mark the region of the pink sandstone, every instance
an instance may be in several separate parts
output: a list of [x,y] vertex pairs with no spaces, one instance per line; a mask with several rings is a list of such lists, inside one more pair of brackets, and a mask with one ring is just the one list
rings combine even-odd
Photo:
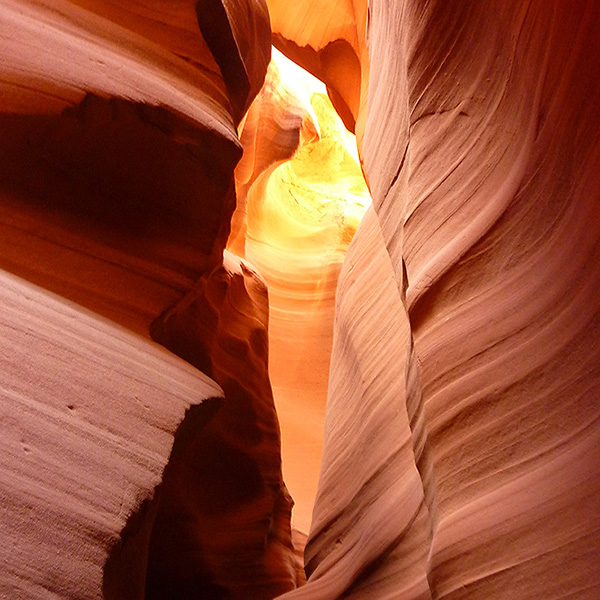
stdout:
[[[416,599],[596,600],[600,594],[600,129],[600,6],[593,0],[455,0],[319,0],[138,0],[2,0],[0,7],[0,412],[0,597],[12,598],[77,598]],[[360,163],[373,200],[344,257],[353,230],[335,210],[318,234],[301,219],[288,219],[280,200],[293,189],[318,199],[312,179],[333,170],[316,148],[327,136],[314,106],[291,94],[270,64],[271,43],[323,81],[341,120],[356,134]],[[289,468],[303,531],[292,532],[291,502],[283,479],[277,405],[284,425],[314,434],[299,441]],[[308,293],[323,310],[312,313],[302,307]],[[303,536],[307,581],[298,573]],[[330,266],[321,282],[316,264]]]

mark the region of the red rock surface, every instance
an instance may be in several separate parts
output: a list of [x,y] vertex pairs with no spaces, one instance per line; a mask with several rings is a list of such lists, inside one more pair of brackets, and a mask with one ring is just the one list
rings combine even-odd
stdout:
[[[238,267],[223,267],[223,252],[235,203],[233,170],[242,153],[235,126],[261,86],[270,56],[270,33],[265,3],[175,3],[171,8],[157,1],[134,3],[6,0],[0,11],[0,82],[0,265],[4,278],[9,271],[43,287],[17,287],[13,298],[1,298],[8,334],[2,354],[2,393],[11,399],[15,385],[27,401],[10,404],[2,438],[3,550],[0,584],[7,597],[164,598],[213,593],[242,598],[269,598],[295,587],[296,577],[289,518],[290,502],[282,482],[278,427],[267,372],[265,285]],[[201,348],[210,348],[211,363],[198,366],[225,386],[227,394],[206,374],[159,348],[149,339],[149,326],[170,307],[178,307],[212,273],[224,271],[233,278],[226,302],[216,275],[217,314],[225,313],[223,329],[209,319],[202,330]],[[48,310],[27,326],[27,308],[66,303],[65,297],[111,320],[89,316],[80,309]],[[50,349],[26,359],[30,335],[32,353],[39,335]],[[159,500],[150,502],[170,455]],[[34,441],[40,449],[20,463],[20,443],[29,452]],[[183,421],[185,409],[215,395],[220,398],[200,405]],[[137,389],[157,385],[150,402]],[[181,522],[200,525],[181,538]],[[68,434],[61,442],[61,419],[65,411]],[[82,416],[72,422],[71,410],[81,404]],[[174,538],[180,554],[166,557]],[[188,486],[205,491],[187,498]],[[13,328],[25,339],[13,341]],[[121,363],[133,364],[123,376]],[[52,479],[61,494],[51,492]],[[123,333],[117,323],[136,333]]]
[[[0,595],[10,598],[186,598],[339,598],[596,600],[600,594],[600,317],[600,75],[600,8],[595,0],[508,0],[437,2],[418,0],[280,1],[235,1],[3,0],[0,10],[0,383],[2,422],[0,473]],[[270,57],[269,17],[275,45],[325,81],[330,98],[348,128],[356,130],[361,163],[374,200],[344,259],[343,214],[316,202],[315,178],[333,169],[319,149],[328,138],[315,103],[299,102],[271,70],[256,104]],[[327,371],[329,378],[321,476],[304,558],[309,580],[301,589],[292,545],[273,397],[288,425],[313,432],[294,460],[287,456],[303,529],[308,522],[321,449],[319,440]],[[271,290],[270,355],[266,348],[267,300],[262,282],[249,265],[222,255],[235,206],[234,170],[244,147],[246,154],[236,173],[238,200],[230,247],[258,267]],[[154,335],[200,369],[174,356],[148,339],[151,322]],[[335,323],[331,330],[333,291],[339,270]],[[317,266],[316,255],[330,257],[330,270]],[[307,218],[316,210],[324,219],[318,228]],[[331,369],[324,348],[332,343]],[[315,153],[317,167],[302,157]]]
[[156,512],[154,496],[171,451],[176,430],[190,406],[202,413],[202,402],[210,397],[221,403],[222,391],[214,382],[182,360],[147,340],[14,276],[2,272],[0,290],[2,305],[0,321],[0,421],[2,425],[2,460],[0,464],[0,565],[0,598],[143,598],[149,532]]
[[[598,471],[600,350],[599,337],[600,139],[596,109],[600,99],[600,59],[599,10],[594,2],[547,2],[435,3],[402,1],[370,3],[367,32],[370,60],[369,94],[362,157],[376,212],[358,229],[339,286],[322,477],[307,549],[308,584],[289,598],[597,598],[599,591],[600,475]],[[381,266],[365,281],[365,264]]]
[[224,597],[235,599],[272,598],[297,586],[292,553],[290,518],[292,501],[282,481],[278,422],[268,375],[268,303],[265,283],[246,263],[226,252],[224,264],[202,278],[183,299],[154,322],[151,331],[154,339],[209,375],[222,386],[225,398],[210,421],[190,434],[185,444],[174,448],[177,458],[165,473],[163,494],[150,546],[147,598]]
[[325,83],[333,103],[348,129],[362,135],[369,81],[369,57],[364,33],[368,17],[367,4],[364,0],[342,0],[338,2],[321,2],[317,0],[304,0],[300,2],[284,2],[277,0],[270,0],[268,4],[271,18],[274,45]]

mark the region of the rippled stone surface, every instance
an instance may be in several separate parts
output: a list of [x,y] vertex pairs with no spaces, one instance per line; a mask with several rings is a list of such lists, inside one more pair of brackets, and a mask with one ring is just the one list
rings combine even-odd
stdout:
[[[2,597],[182,598],[191,592],[243,598],[271,598],[297,585],[289,517],[291,501],[282,482],[278,427],[267,371],[267,308],[265,285],[230,258],[224,267],[223,253],[235,204],[234,169],[243,152],[235,129],[263,82],[271,49],[268,16],[264,2],[121,2],[7,0],[0,11],[0,260],[3,289],[2,393],[6,415],[2,438],[2,571],[0,585]],[[187,363],[150,341],[150,325],[186,300],[213,273],[214,292],[195,351],[211,350],[211,361],[191,367],[195,357],[185,354],[183,335],[177,346]],[[211,309],[230,327],[220,330]],[[219,297],[221,282],[230,292]]]
[[221,404],[223,393],[216,383],[182,360],[144,338],[21,279],[3,272],[0,276],[2,308],[0,323],[0,419],[2,423],[2,460],[0,464],[0,522],[2,526],[0,596],[4,598],[76,598],[143,598],[148,541],[156,512],[156,492],[180,423],[206,411],[204,401]]
[[[600,137],[596,110],[600,102],[600,9],[595,2],[370,0],[270,2],[255,0],[219,1],[4,0],[0,14],[0,218],[2,453],[1,468],[2,526],[0,594],[8,597],[175,598],[192,594],[218,598],[297,598],[591,599],[599,597],[600,461],[600,318]],[[360,161],[374,201],[341,263],[358,218],[347,205],[348,188],[326,182],[333,173],[355,182],[359,169],[333,141],[341,130],[322,112],[325,96],[302,97],[271,68],[260,94],[270,55],[268,16],[276,45],[323,80],[333,105],[359,142]],[[305,552],[308,583],[301,588],[289,521],[290,502],[283,486],[274,400],[282,415],[284,447],[300,528],[307,530],[319,467],[320,482]],[[266,349],[267,300],[263,282],[250,265],[222,253],[229,237],[230,249],[258,267],[269,287],[271,352]],[[286,453],[285,429],[306,438],[296,455]],[[156,346],[148,336],[152,334],[200,369]],[[319,463],[326,380],[328,384],[324,445]]]
[[173,450],[174,457],[165,473],[163,493],[151,542],[148,572],[148,598],[192,597],[272,598],[297,586],[292,551],[290,517],[292,501],[282,480],[278,422],[268,375],[268,303],[265,283],[247,263],[226,252],[224,264],[202,278],[186,296],[154,322],[151,329],[152,337],[214,379],[224,390],[224,402],[215,406],[211,420],[190,431],[187,439]]
[[[361,156],[376,210],[358,230],[345,263],[338,292],[322,476],[306,553],[308,584],[289,598],[595,598],[598,594],[599,474],[598,467],[600,351],[599,328],[600,137],[594,108],[600,99],[600,80],[589,68],[600,60],[598,7],[593,3],[494,2],[484,4],[371,1],[366,31],[370,60],[370,81]],[[274,31],[289,32],[292,43],[320,48],[323,40],[317,29],[273,20]],[[361,262],[369,264],[372,280],[366,281]]]

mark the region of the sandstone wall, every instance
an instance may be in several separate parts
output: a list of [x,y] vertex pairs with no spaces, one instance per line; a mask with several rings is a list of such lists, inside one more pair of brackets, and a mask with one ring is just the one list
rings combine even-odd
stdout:
[[[339,286],[322,477],[306,554],[309,584],[289,598],[595,598],[598,594],[600,483],[598,468],[600,346],[599,337],[600,140],[596,110],[600,98],[598,8],[595,2],[435,2],[369,1],[366,34],[370,60],[368,100],[361,157],[377,214],[361,225],[348,256]],[[374,232],[379,232],[379,261],[388,263],[386,276],[371,266],[373,281],[366,281],[357,258],[375,254]],[[308,27],[290,38],[318,48],[322,40]],[[385,281],[393,287],[395,310],[378,297]],[[292,31],[274,19],[272,27],[283,36]],[[392,309],[397,323],[389,322]]]
[[[0,494],[2,498],[0,594],[3,598],[171,598],[210,593],[212,597],[271,598],[297,585],[289,519],[290,501],[282,481],[278,428],[267,371],[267,294],[261,280],[233,261],[223,266],[223,253],[235,204],[234,169],[242,154],[236,127],[262,85],[270,57],[270,27],[265,3],[259,0],[235,3],[151,0],[131,3],[88,0],[5,0],[0,8],[0,271],[2,282],[2,417]],[[183,337],[176,349],[188,363],[163,349],[150,339],[150,328],[159,316],[175,313],[208,277],[215,297],[195,299],[206,317],[195,352],[209,352],[211,360],[191,368]]]
[[[0,292],[1,501],[0,594],[9,598],[239,598],[594,599],[600,594],[600,426],[600,135],[596,108],[600,105],[600,8],[595,0],[459,0],[281,1],[235,1],[1,0],[0,17]],[[287,98],[273,80],[247,114],[268,70],[271,27],[275,44],[322,79],[346,127],[356,131],[362,167],[374,200],[342,265],[335,239],[331,271],[322,278],[329,320],[334,280],[341,267],[333,337],[322,328],[302,350],[333,342],[319,488],[305,554],[308,583],[300,589],[289,519],[291,503],[282,480],[278,424],[267,367],[267,296],[263,281],[248,264],[223,253],[236,204],[234,170],[244,147],[250,148],[237,173],[240,196],[231,247],[260,265],[284,301],[293,284],[279,263],[291,236],[269,194],[314,173],[303,163],[280,166],[324,137],[317,119],[290,101],[289,111],[264,109]],[[344,231],[344,226],[307,238],[316,243]],[[177,358],[151,341],[152,336],[182,356]],[[258,233],[272,236],[263,255]],[[287,355],[277,354],[284,376]]]

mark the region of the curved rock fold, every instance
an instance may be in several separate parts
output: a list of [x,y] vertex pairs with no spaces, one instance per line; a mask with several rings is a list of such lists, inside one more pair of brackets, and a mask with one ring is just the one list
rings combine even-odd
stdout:
[[[600,6],[593,0],[505,0],[440,2],[427,0],[176,0],[2,0],[0,11],[0,549],[0,596],[8,598],[142,598],[490,600],[595,600],[600,596],[600,529],[600,129]],[[270,43],[324,82],[310,89],[306,75],[289,69]]]

